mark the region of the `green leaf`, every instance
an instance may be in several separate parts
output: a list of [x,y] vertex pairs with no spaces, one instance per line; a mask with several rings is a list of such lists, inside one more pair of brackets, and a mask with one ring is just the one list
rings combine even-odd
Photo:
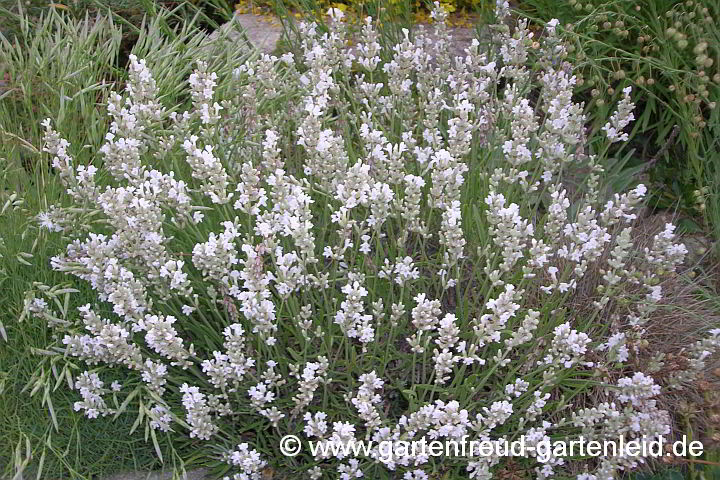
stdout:
[[44,466],[46,454],[46,450],[44,448],[40,458],[37,469],[38,469],[36,480],[40,480],[42,478],[42,474]]
[[130,393],[122,403],[118,409],[113,417],[113,419],[115,419],[124,412],[131,401],[138,395],[140,388],[138,387]]
[[50,389],[46,387],[43,399],[43,403],[47,405],[52,421],[54,427],[56,431],[59,431],[59,425],[57,420],[55,410],[51,398],[50,393]]
[[701,233],[705,230],[693,220],[689,218],[681,218],[677,223],[677,229],[678,233],[692,234],[693,233]]
[[155,450],[159,459],[161,463],[164,463],[162,452],[157,439],[156,434],[154,429],[150,428],[150,435],[152,439]]
[[138,411],[138,415],[135,421],[131,427],[128,435],[132,435],[141,423],[145,413],[145,407],[141,400],[140,405]]

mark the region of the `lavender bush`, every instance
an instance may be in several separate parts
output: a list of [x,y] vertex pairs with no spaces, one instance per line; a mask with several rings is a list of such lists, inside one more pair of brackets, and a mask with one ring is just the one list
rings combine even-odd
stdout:
[[[129,81],[123,94],[111,94],[107,109],[112,121],[100,154],[102,168],[74,164],[71,147],[47,119],[44,148],[72,200],[72,207],[54,206],[37,218],[44,227],[69,237],[66,252],[53,258],[51,267],[87,281],[97,293],[97,303],[71,307],[69,290],[45,287],[29,293],[25,313],[45,318],[57,339],[46,351],[58,378],[79,392],[75,408],[102,422],[123,411],[138,412],[136,425],[154,440],[160,434],[191,437],[206,458],[227,461],[233,479],[262,479],[269,468],[310,478],[490,478],[516,468],[533,470],[538,478],[610,479],[645,460],[625,455],[596,459],[544,458],[385,456],[376,447],[364,456],[280,456],[278,442],[289,433],[314,441],[514,439],[523,434],[530,447],[546,439],[639,439],[671,434],[672,417],[656,400],[664,390],[682,388],[703,371],[707,357],[720,345],[720,329],[685,350],[687,364],[659,381],[652,376],[663,368],[662,356],[646,357],[644,333],[665,298],[664,283],[680,267],[687,252],[669,224],[652,238],[639,240],[632,230],[647,189],[641,184],[625,194],[606,191],[602,166],[610,143],[627,139],[624,129],[634,118],[630,89],[598,137],[586,138],[584,105],[573,103],[574,76],[553,20],[539,39],[522,22],[512,29],[500,23],[489,46],[473,40],[462,57],[445,57],[446,13],[437,7],[432,37],[420,28],[394,46],[382,46],[372,18],[367,18],[354,51],[347,51],[347,27],[336,10],[328,33],[312,22],[301,24],[300,55],[254,56],[232,71],[215,72],[199,61],[187,84],[187,106],[164,105],[149,63],[131,56]],[[123,372],[123,382],[105,380],[112,372]],[[508,5],[498,4],[501,20]]]

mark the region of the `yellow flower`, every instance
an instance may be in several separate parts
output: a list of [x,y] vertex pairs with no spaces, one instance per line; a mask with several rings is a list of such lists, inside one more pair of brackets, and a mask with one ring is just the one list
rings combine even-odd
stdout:
[[453,3],[449,2],[440,2],[440,4],[448,13],[452,13],[456,11],[456,7]]

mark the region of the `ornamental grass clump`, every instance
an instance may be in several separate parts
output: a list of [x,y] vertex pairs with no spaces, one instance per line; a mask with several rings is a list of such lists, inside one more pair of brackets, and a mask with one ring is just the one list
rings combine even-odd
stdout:
[[[137,411],[136,427],[150,434],[193,439],[202,459],[226,461],[230,479],[260,479],[268,469],[311,478],[491,478],[514,468],[533,470],[540,479],[571,475],[588,480],[610,478],[645,461],[626,454],[591,460],[530,453],[527,458],[430,456],[407,453],[388,456],[377,447],[380,441],[516,439],[523,434],[529,447],[551,439],[631,440],[672,434],[672,415],[658,402],[664,391],[683,388],[699,374],[720,342],[720,330],[713,330],[687,349],[685,367],[654,378],[663,368],[662,355],[647,351],[644,336],[669,294],[663,285],[682,265],[686,251],[670,224],[642,244],[632,233],[647,189],[640,184],[628,192],[608,192],[603,174],[603,156],[632,118],[631,91],[598,138],[586,139],[584,106],[572,102],[576,81],[552,22],[536,49],[526,24],[497,27],[492,45],[468,44],[464,57],[445,58],[442,45],[423,29],[405,33],[398,45],[380,46],[372,18],[367,18],[357,50],[346,50],[346,27],[336,11],[328,29],[314,23],[302,23],[298,54],[252,56],[234,71],[218,75],[200,60],[187,82],[185,105],[166,105],[158,94],[151,64],[131,55],[126,91],[110,95],[107,110],[112,122],[94,166],[76,165],[71,146],[47,119],[44,147],[73,204],[54,207],[40,218],[44,226],[68,237],[67,251],[52,258],[51,267],[88,282],[98,294],[95,303],[72,306],[46,287],[28,296],[27,312],[47,319],[57,341],[46,350],[56,376],[79,392],[75,409],[104,422],[123,411]],[[280,455],[279,440],[289,434],[319,442],[375,441],[365,455],[304,451],[292,458]],[[435,34],[443,34],[445,14],[437,8]],[[110,372],[122,372],[124,381],[107,384]]]

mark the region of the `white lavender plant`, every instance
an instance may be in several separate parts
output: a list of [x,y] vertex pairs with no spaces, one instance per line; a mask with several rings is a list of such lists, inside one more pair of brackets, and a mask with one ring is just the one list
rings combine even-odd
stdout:
[[[507,439],[522,433],[531,445],[552,437],[609,439],[621,432],[632,438],[667,434],[672,419],[656,400],[668,386],[646,373],[637,346],[663,297],[662,281],[679,268],[686,252],[670,225],[642,250],[631,233],[646,187],[603,199],[597,186],[601,162],[584,137],[583,107],[571,100],[575,79],[555,36],[557,21],[550,23],[545,40],[554,48],[535,49],[554,58],[533,59],[533,35],[522,22],[513,33],[504,26],[486,53],[477,40],[468,45],[465,58],[439,59],[441,46],[430,47],[426,36],[404,31],[400,44],[382,46],[372,17],[364,21],[357,61],[341,48],[347,31],[336,11],[327,34],[311,23],[301,25],[300,56],[250,58],[233,72],[215,73],[202,61],[188,79],[188,104],[163,105],[152,77],[153,64],[133,57],[126,92],[110,96],[111,131],[98,155],[111,177],[107,186],[96,181],[96,171],[73,164],[73,148],[46,120],[45,148],[76,209],[96,216],[97,230],[68,237],[67,251],[52,259],[52,267],[87,281],[97,293],[96,304],[80,306],[62,322],[48,321],[68,361],[94,370],[74,373],[81,400],[75,406],[92,418],[110,414],[102,378],[111,371],[123,370],[120,410],[138,410],[150,430],[202,440],[209,459],[219,446],[236,472],[233,478],[257,479],[267,465],[315,479],[371,477],[378,467],[398,472],[405,479],[426,479],[439,468],[453,470],[458,477],[490,479],[506,458],[437,458],[409,454],[389,459],[374,449],[368,458],[321,454],[322,471],[307,451],[291,461],[278,454],[279,439],[288,433],[319,441]],[[623,455],[595,461],[530,456],[517,461],[543,479],[585,469],[580,478],[607,479],[636,464]],[[689,348],[690,368],[673,376],[672,387],[681,387],[702,371],[706,358],[719,346],[716,332]],[[611,141],[623,140],[622,129],[632,120],[630,90],[604,129]],[[50,210],[42,223],[53,231],[63,224],[61,210]],[[580,188],[565,183],[589,166],[594,173]],[[50,320],[46,303],[28,301],[29,313]],[[433,18],[442,23],[446,17],[438,5]]]

